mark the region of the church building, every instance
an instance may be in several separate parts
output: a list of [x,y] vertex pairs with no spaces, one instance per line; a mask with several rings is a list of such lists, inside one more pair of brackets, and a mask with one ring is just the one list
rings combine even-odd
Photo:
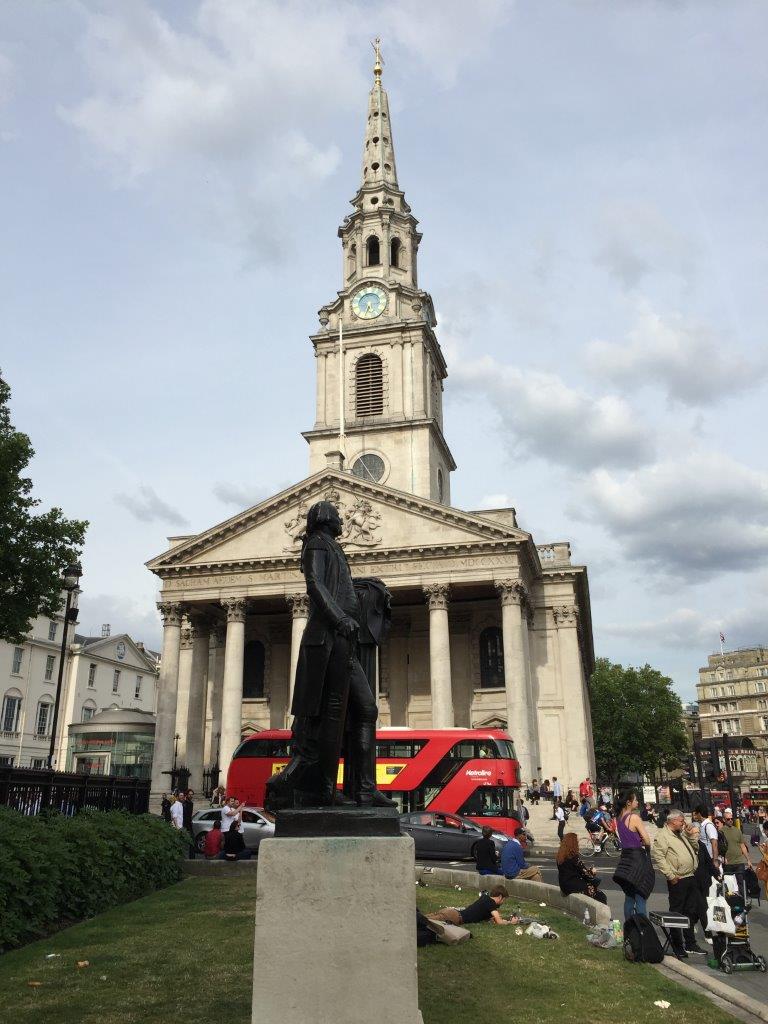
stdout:
[[342,543],[354,576],[380,576],[392,593],[392,629],[377,662],[380,726],[506,728],[513,739],[524,780],[555,775],[571,787],[594,772],[588,681],[594,662],[587,567],[572,564],[568,542],[538,543],[517,525],[514,508],[464,512],[451,504],[451,478],[456,466],[444,432],[442,398],[448,370],[438,339],[432,298],[418,283],[418,257],[422,236],[398,180],[389,107],[378,50],[365,129],[361,183],[339,231],[343,255],[341,291],[319,311],[319,327],[311,337],[316,373],[316,419],[304,436],[309,446],[309,475],[288,489],[197,535],[169,538],[169,548],[146,564],[162,581],[160,608],[164,626],[153,772],[153,796],[167,788],[177,734],[178,760],[191,770],[191,786],[201,787],[203,767],[218,762],[224,782],[231,756],[245,732],[287,726],[299,645],[309,609],[298,557],[308,508],[319,499],[332,500],[345,520]]

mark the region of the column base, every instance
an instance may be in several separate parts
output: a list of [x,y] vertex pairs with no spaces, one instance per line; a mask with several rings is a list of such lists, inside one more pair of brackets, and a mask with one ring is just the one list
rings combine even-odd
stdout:
[[259,849],[254,955],[253,1024],[288,1024],[295,1021],[312,1024],[422,1024],[417,982],[413,840],[408,837],[331,837],[266,839]]

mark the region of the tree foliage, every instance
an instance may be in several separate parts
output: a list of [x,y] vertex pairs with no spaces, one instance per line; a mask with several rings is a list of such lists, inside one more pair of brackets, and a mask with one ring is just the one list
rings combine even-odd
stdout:
[[37,614],[54,615],[61,605],[62,573],[67,564],[78,558],[83,545],[87,522],[65,519],[59,508],[38,514],[33,512],[41,502],[32,496],[32,481],[22,474],[35,453],[28,436],[14,429],[9,410],[10,388],[0,375],[0,640],[22,642]]
[[614,784],[630,773],[651,774],[662,764],[674,769],[686,759],[689,743],[682,719],[682,703],[672,688],[672,680],[646,664],[642,668],[627,667],[602,658],[597,660],[590,684],[594,743],[598,776]]

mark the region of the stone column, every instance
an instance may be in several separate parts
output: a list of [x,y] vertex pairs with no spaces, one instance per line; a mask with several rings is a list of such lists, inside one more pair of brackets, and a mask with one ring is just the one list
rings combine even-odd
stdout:
[[539,777],[540,752],[539,741],[537,688],[535,684],[533,659],[531,653],[531,632],[533,624],[534,612],[529,598],[521,616],[523,657],[526,671],[526,700],[530,733],[530,769],[533,777]]
[[223,684],[221,723],[220,764],[220,778],[225,786],[227,773],[232,756],[241,739],[242,727],[242,696],[245,632],[246,600],[242,598],[232,598],[221,601],[227,613],[227,624]]
[[593,759],[589,741],[586,717],[589,706],[585,691],[585,685],[578,639],[578,609],[572,605],[553,607],[553,615],[557,630],[557,637],[560,659],[562,695],[566,712],[562,719],[566,731],[565,748],[562,752],[562,762],[568,766],[568,786],[572,788],[591,772]]
[[204,615],[190,614],[192,653],[191,651],[190,679],[186,733],[186,762],[190,772],[190,787],[198,790],[202,788],[205,691],[205,687],[208,665],[210,629],[209,621]]
[[291,609],[292,613],[291,644],[288,685],[288,701],[286,709],[286,726],[289,726],[292,717],[291,710],[300,645],[309,614],[309,596],[305,593],[298,593],[286,595],[286,601]]
[[532,777],[530,728],[527,692],[526,655],[523,645],[521,606],[526,594],[525,587],[521,579],[496,581],[495,586],[500,597],[502,608],[502,626],[508,730],[513,740],[520,765],[522,781],[529,782]]
[[171,775],[164,774],[172,769],[173,761],[181,627],[182,605],[174,603],[159,603],[158,607],[163,619],[163,641],[158,686],[158,701],[155,730],[150,799],[150,810],[159,813],[161,796],[171,788]]
[[178,678],[175,731],[179,736],[177,751],[179,765],[187,765],[187,755],[186,748],[190,681],[191,677],[192,649],[191,628],[188,616],[183,615],[181,627]]
[[212,627],[210,637],[211,653],[208,692],[209,712],[207,717],[210,722],[210,731],[206,739],[206,763],[213,765],[217,758],[217,751],[221,736],[222,695],[223,687],[224,659],[226,629],[223,624],[217,624]]
[[448,612],[449,584],[436,583],[422,587],[429,609],[430,680],[432,705],[432,728],[453,728],[454,720],[451,681],[450,646]]

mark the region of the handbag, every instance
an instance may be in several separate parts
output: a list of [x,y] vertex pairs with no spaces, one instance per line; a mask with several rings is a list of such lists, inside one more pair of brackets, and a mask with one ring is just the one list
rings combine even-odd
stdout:
[[655,873],[648,850],[644,847],[623,849],[618,864],[612,878],[626,892],[625,885],[630,887],[647,899],[654,887],[655,881]]

